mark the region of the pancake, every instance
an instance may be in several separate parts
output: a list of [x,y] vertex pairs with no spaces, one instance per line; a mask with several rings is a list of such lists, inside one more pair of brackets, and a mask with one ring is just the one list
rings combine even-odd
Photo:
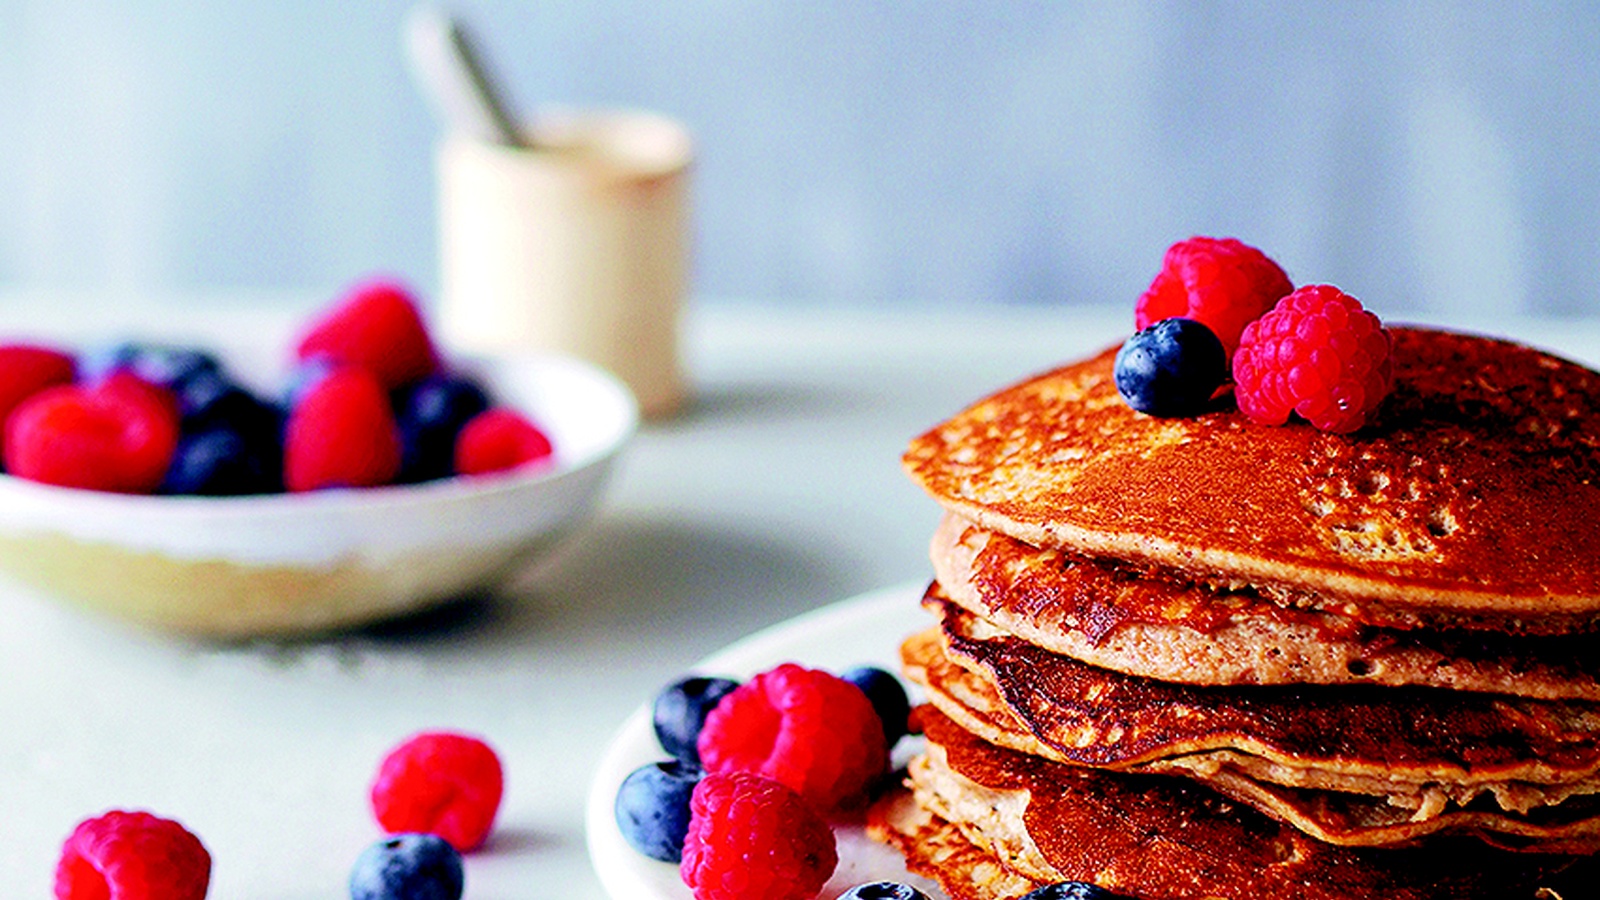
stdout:
[[908,870],[938,880],[951,900],[1013,900],[1040,886],[1040,882],[1029,879],[1005,867],[987,849],[976,844],[954,825],[918,803],[910,789],[898,788],[887,793],[868,811],[867,832],[876,840],[894,847],[905,857]]
[[1510,342],[1429,330],[1392,328],[1395,387],[1369,426],[1352,435],[1327,434],[1302,423],[1277,428],[1253,425],[1230,406],[1187,419],[1160,419],[1137,413],[1120,400],[1112,376],[1115,348],[1002,391],[914,440],[902,460],[910,476],[944,507],[986,528],[1031,544],[1158,570],[1217,587],[1251,586],[1279,602],[1305,604],[1351,618],[1381,616],[1391,625],[1464,627],[1533,634],[1563,633],[1600,623],[1600,455],[1600,373]]
[[873,834],[905,850],[911,869],[938,879],[956,900],[996,900],[1020,896],[1019,886],[1070,880],[1090,881],[1139,900],[1247,900],[1275,896],[1323,900],[1461,900],[1535,900],[1541,887],[1563,889],[1563,881],[1593,878],[1592,863],[1569,858],[1503,853],[1445,839],[1415,849],[1357,850],[1320,843],[1199,786],[1182,780],[1114,773],[1050,763],[984,743],[934,711],[920,714],[930,745],[909,772],[916,800],[894,795],[872,808],[868,825]]
[[[1554,789],[1512,784],[1496,785],[1493,789],[1536,806],[1530,814],[1505,812],[1484,797],[1469,807],[1449,806],[1449,793],[1443,789],[1387,784],[1380,779],[1351,778],[1333,773],[1321,779],[1299,772],[1300,786],[1288,786],[1261,775],[1282,776],[1287,771],[1257,759],[1221,750],[1152,760],[1103,770],[1155,775],[1186,776],[1319,840],[1339,846],[1383,847],[1410,844],[1436,834],[1473,835],[1490,846],[1526,852],[1586,854],[1600,848],[1600,798],[1579,796],[1555,806],[1542,805],[1560,799],[1563,790],[1594,789],[1590,784]],[[925,688],[928,701],[941,713],[984,741],[1055,764],[1076,765],[1072,755],[1040,739],[1007,710],[992,687],[943,656],[937,636],[930,632],[910,638],[903,648],[908,676]]]
[[1250,590],[1220,591],[1056,549],[1042,550],[947,513],[935,533],[930,552],[938,581],[951,601],[1030,643],[1093,665],[1136,676],[1193,684],[1343,684],[1416,685],[1552,699],[1600,700],[1600,636],[1587,634],[1539,637],[1509,637],[1486,632],[1410,630],[1377,627],[1325,611],[1281,606]]
[[1600,775],[1600,704],[1572,701],[1550,701],[1422,688],[1332,687],[1192,687],[1127,676],[1054,654],[1004,632],[997,632],[954,605],[934,599],[943,619],[941,635],[948,653],[966,668],[983,673],[1012,713],[1034,733],[1082,765],[1117,766],[1221,748],[1263,757],[1285,766],[1366,775],[1398,782],[1476,785],[1515,781],[1543,784],[1573,783]]

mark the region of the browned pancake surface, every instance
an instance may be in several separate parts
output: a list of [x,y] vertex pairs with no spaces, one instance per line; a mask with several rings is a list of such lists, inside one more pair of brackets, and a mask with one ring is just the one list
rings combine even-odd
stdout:
[[1187,419],[1159,419],[1136,413],[1119,399],[1111,376],[1115,349],[1001,391],[913,441],[903,460],[914,479],[951,511],[1029,543],[1176,570],[1205,581],[1258,585],[1347,611],[1374,603],[1401,615],[1461,617],[1467,625],[1557,633],[1600,617],[1600,446],[1600,374],[1508,341],[1397,327],[1394,336],[1395,388],[1370,426],[1353,435],[1328,435],[1302,423],[1277,428],[1253,425],[1231,408]]
[[[1600,850],[1600,798],[1593,795],[1595,780],[1554,787],[1512,782],[1460,786],[1390,781],[1380,769],[1361,772],[1295,769],[1232,749],[1198,751],[1109,767],[1114,770],[1191,778],[1324,842],[1345,846],[1381,847],[1409,844],[1436,834],[1474,835],[1491,846],[1526,852],[1586,854]],[[944,653],[936,630],[908,638],[901,650],[907,675],[926,690],[927,698],[939,711],[986,742],[1054,762],[1079,765],[1076,755],[1033,733],[1006,705],[990,682],[956,664]],[[1519,805],[1504,807],[1497,802],[1501,796]]]
[[1282,687],[1196,687],[1127,676],[1054,654],[1008,634],[975,636],[979,620],[953,604],[933,599],[942,616],[946,647],[955,657],[986,672],[1011,712],[1041,739],[1081,765],[1121,767],[1184,753],[1231,748],[1300,767],[1382,774],[1409,782],[1436,781],[1461,784],[1502,780],[1547,781],[1578,780],[1600,771],[1600,705],[1581,702],[1559,702],[1431,689],[1348,686]]
[[1281,606],[1249,590],[1225,591],[1055,549],[1040,549],[947,513],[936,531],[930,550],[938,581],[951,601],[1031,643],[1089,663],[1133,675],[1194,684],[1358,684],[1415,685],[1553,699],[1600,700],[1600,635],[1513,636],[1484,631],[1386,628],[1320,610]]
[[[1061,879],[1092,881],[1140,900],[1289,897],[1311,900],[1460,900],[1533,900],[1536,890],[1575,865],[1571,859],[1507,854],[1449,840],[1436,840],[1416,849],[1362,850],[1335,847],[1307,838],[1205,788],[1179,780],[1112,773],[1051,763],[984,743],[939,714],[925,709],[922,719],[929,740],[942,755],[943,765],[960,777],[991,791],[1026,794],[1025,828],[1038,852]],[[933,817],[908,817],[901,805],[895,821],[915,823],[922,836],[901,830],[901,842],[924,841],[940,833]],[[936,860],[918,859],[913,845],[912,863],[935,877],[961,874],[943,870]],[[893,828],[886,809],[876,813],[875,830],[884,833]],[[970,866],[973,857],[951,850],[945,858]],[[956,890],[956,896],[1005,896]],[[940,838],[948,848],[955,840],[947,831]]]
[[891,845],[904,856],[909,871],[937,880],[952,900],[1013,900],[1038,887],[1040,883],[1008,869],[992,854],[973,842],[956,826],[919,804],[908,789],[897,788],[879,799],[868,812],[867,831],[877,841]]

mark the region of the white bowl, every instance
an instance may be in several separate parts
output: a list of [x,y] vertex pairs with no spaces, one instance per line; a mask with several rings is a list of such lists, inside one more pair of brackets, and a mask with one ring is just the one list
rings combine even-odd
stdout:
[[554,356],[481,360],[471,367],[498,401],[523,411],[548,432],[555,448],[554,464],[483,476],[455,478],[415,485],[227,498],[134,496],[56,487],[0,475],[0,571],[56,597],[158,630],[220,639],[303,634],[373,622],[488,588],[558,540],[594,508],[619,452],[637,428],[638,415],[633,396],[614,377],[586,363]]

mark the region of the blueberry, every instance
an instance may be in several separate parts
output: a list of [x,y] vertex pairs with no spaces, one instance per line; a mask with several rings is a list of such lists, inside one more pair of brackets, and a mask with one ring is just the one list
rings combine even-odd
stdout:
[[1040,887],[1023,896],[1020,900],[1130,900],[1123,895],[1116,894],[1090,883],[1071,881]]
[[177,448],[159,490],[165,494],[220,496],[273,493],[282,491],[281,451],[275,441],[250,438],[227,426],[216,426],[200,430],[181,432]]
[[468,420],[487,409],[491,403],[488,394],[476,380],[460,374],[440,373],[396,390],[394,401],[396,417],[403,439],[402,467],[397,482],[411,483],[448,477],[453,473],[455,439]]
[[175,389],[184,430],[196,430],[217,425],[229,426],[252,438],[277,440],[283,416],[281,410],[230,378],[220,370],[208,370],[196,373],[178,384]]
[[1166,417],[1194,415],[1206,409],[1216,390],[1228,377],[1226,352],[1216,335],[1203,324],[1190,319],[1170,318],[1156,323],[1129,338],[1116,355],[1114,374],[1117,390],[1130,407],[1153,416]]
[[913,886],[893,881],[880,881],[855,886],[839,896],[836,900],[929,900],[927,895]]
[[181,345],[135,341],[127,341],[89,353],[80,363],[80,379],[95,384],[117,371],[127,371],[150,383],[175,391],[181,383],[199,373],[218,370],[222,367],[214,355],[200,349]]
[[677,681],[663,689],[655,698],[652,709],[654,730],[660,745],[668,754],[693,766],[699,765],[697,741],[707,715],[723,697],[739,686],[738,682],[723,678],[692,676]]
[[395,834],[377,842],[366,849],[358,858],[352,870],[349,882],[350,900],[459,900],[463,893],[464,873],[461,857],[445,840],[430,834]]
[[653,859],[681,863],[684,841],[689,827],[691,795],[701,776],[700,770],[678,759],[644,765],[630,774],[619,788],[614,805],[614,813],[621,834],[636,851]]
[[859,666],[842,673],[841,678],[859,687],[869,699],[883,724],[887,746],[893,748],[897,741],[907,733],[907,721],[911,710],[906,691],[898,678],[883,669],[870,666]]

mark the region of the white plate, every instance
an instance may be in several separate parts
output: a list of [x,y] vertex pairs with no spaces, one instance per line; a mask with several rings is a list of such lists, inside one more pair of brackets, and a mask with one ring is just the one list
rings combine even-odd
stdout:
[[[898,648],[903,638],[928,626],[930,619],[918,603],[926,585],[918,583],[884,589],[825,607],[754,634],[694,665],[694,672],[744,679],[786,661],[837,672],[860,664],[875,665],[898,673]],[[586,825],[589,853],[598,877],[615,900],[692,900],[691,892],[681,881],[677,865],[653,860],[637,853],[626,843],[615,823],[613,805],[616,791],[626,776],[640,766],[666,757],[654,738],[648,699],[618,731],[601,761],[587,801]],[[898,853],[866,838],[859,827],[836,827],[840,864],[818,897],[831,899],[856,884],[891,879],[916,885],[934,899],[946,897],[932,881],[908,874]],[[896,758],[903,757],[913,740],[901,740]]]

